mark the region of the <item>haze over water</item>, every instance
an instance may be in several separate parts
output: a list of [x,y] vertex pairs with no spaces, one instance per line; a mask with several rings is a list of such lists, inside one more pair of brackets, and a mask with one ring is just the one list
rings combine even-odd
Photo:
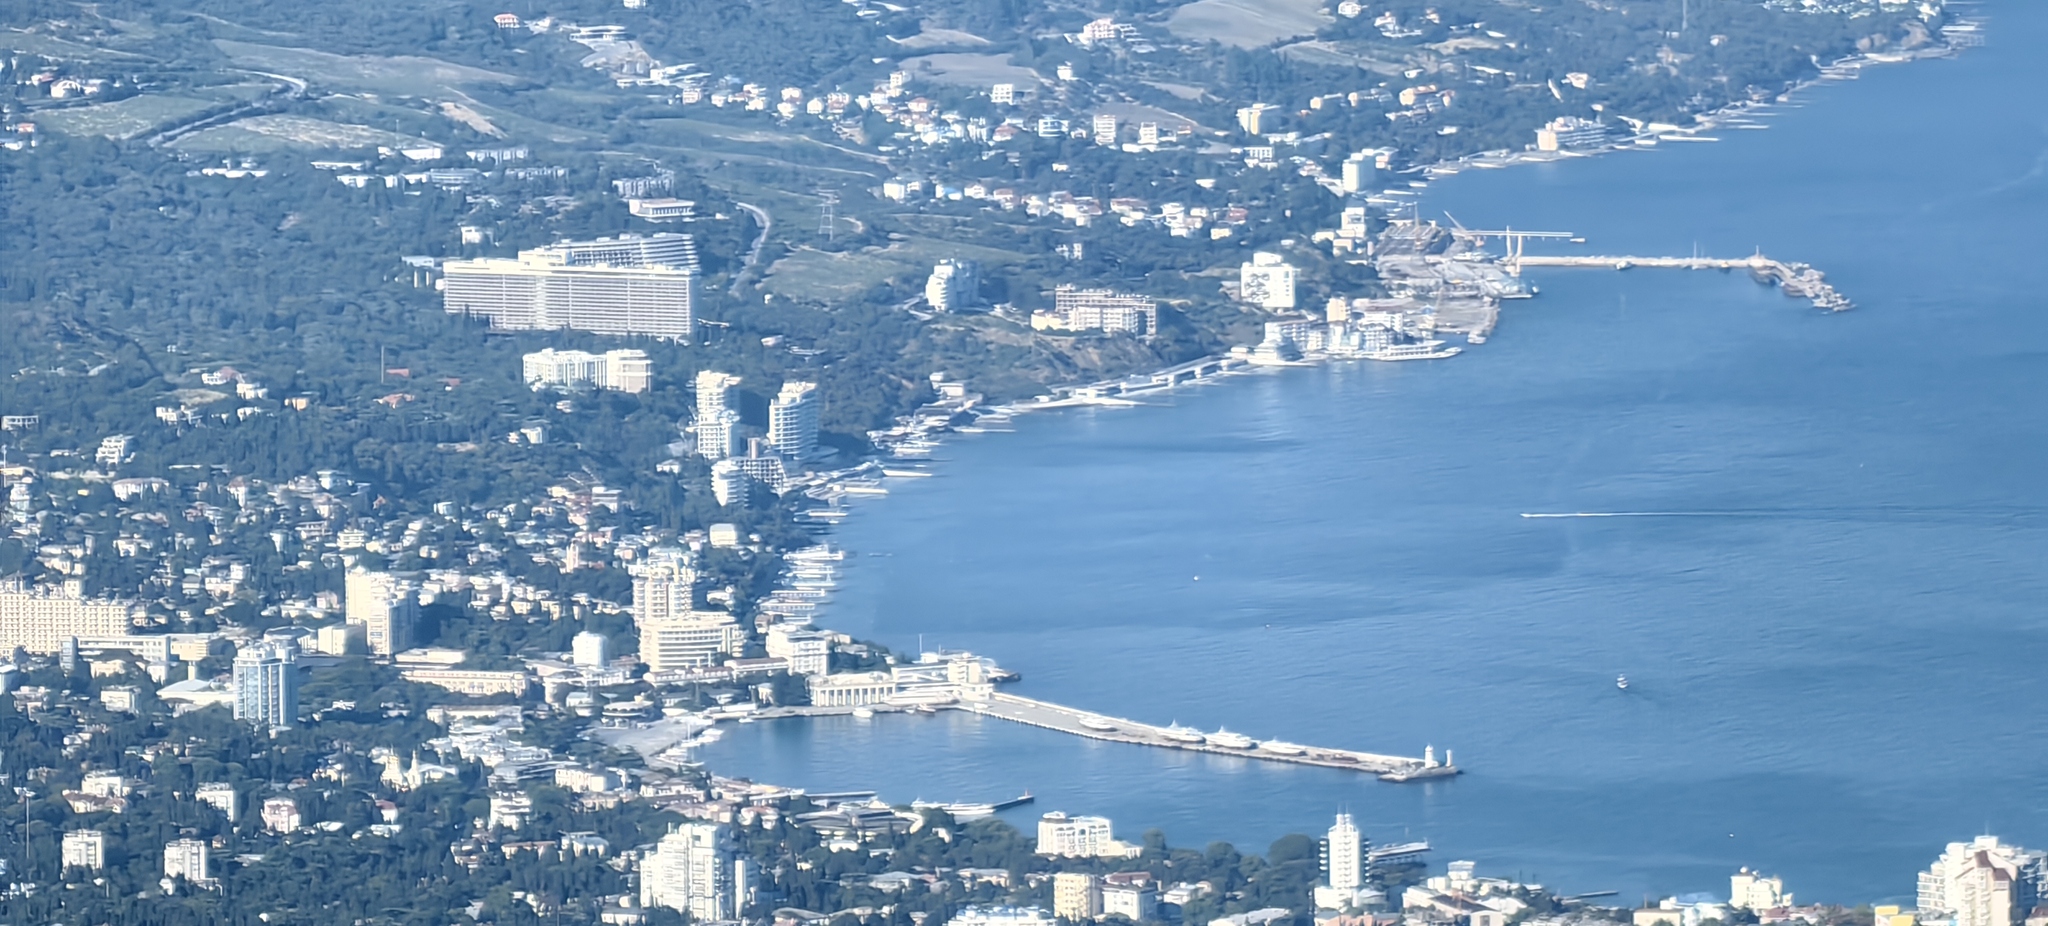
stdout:
[[[1808,90],[1765,131],[1720,130],[1722,142],[1454,177],[1426,192],[1423,216],[1452,212],[1468,226],[1569,230],[1590,238],[1579,253],[1767,255],[1816,264],[1860,308],[1829,317],[1735,273],[1536,271],[1541,297],[1509,305],[1492,340],[1448,362],[1338,365],[1247,377],[1151,400],[1154,407],[1020,416],[1015,433],[950,441],[932,480],[902,480],[837,531],[849,553],[844,587],[822,623],[910,651],[918,642],[979,651],[1026,675],[1016,692],[1142,720],[1398,754],[1450,747],[1470,773],[1452,782],[1397,787],[1352,773],[1105,744],[961,714],[741,725],[702,756],[714,770],[816,789],[875,788],[892,800],[996,800],[1030,789],[1039,797],[1016,821],[1053,809],[1110,815],[1125,839],[1159,826],[1176,846],[1228,839],[1251,851],[1288,832],[1318,833],[1344,805],[1377,843],[1427,836],[1443,861],[1472,857],[1483,873],[1527,875],[1563,891],[1720,892],[1737,865],[1779,872],[1803,901],[1900,900],[1944,843],[1988,831],[2037,848],[2048,845],[2048,235],[2048,4],[1988,3],[1990,44],[1954,60],[1872,69],[1859,81]],[[1682,516],[1522,519],[1523,512],[1683,512]]]

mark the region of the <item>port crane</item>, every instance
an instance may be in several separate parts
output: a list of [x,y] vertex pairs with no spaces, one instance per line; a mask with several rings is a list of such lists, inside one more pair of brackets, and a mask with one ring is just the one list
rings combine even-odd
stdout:
[[1584,239],[1569,232],[1515,230],[1511,228],[1496,230],[1476,230],[1465,228],[1451,213],[1445,212],[1453,227],[1452,236],[1482,245],[1490,238],[1499,238],[1504,241],[1506,253],[1504,262],[1511,275],[1520,276],[1522,258],[1527,240],[1532,238],[1543,239],[1563,239],[1581,243]]

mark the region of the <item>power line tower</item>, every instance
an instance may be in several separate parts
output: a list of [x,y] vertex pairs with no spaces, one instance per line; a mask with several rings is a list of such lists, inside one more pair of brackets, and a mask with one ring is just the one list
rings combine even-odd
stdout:
[[838,190],[826,187],[820,187],[815,190],[821,201],[818,233],[829,241],[835,240],[837,222],[836,207],[840,200]]

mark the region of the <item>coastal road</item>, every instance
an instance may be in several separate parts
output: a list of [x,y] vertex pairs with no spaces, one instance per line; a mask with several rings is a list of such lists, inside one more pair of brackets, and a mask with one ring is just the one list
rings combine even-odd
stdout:
[[742,269],[735,277],[729,291],[733,295],[737,295],[748,276],[755,269],[772,229],[772,219],[767,211],[754,205],[742,202],[734,202],[736,207],[746,211],[753,217],[760,230],[743,261]]

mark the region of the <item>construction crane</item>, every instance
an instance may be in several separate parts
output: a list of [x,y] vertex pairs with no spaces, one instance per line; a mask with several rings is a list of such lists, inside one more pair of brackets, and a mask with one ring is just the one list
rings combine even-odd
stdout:
[[1498,230],[1475,230],[1466,228],[1449,213],[1444,213],[1453,225],[1453,236],[1482,245],[1490,238],[1501,238],[1505,244],[1506,254],[1504,262],[1511,274],[1519,276],[1522,256],[1528,239],[1562,239],[1577,242],[1584,240],[1570,232],[1530,231],[1514,230],[1510,228]]

